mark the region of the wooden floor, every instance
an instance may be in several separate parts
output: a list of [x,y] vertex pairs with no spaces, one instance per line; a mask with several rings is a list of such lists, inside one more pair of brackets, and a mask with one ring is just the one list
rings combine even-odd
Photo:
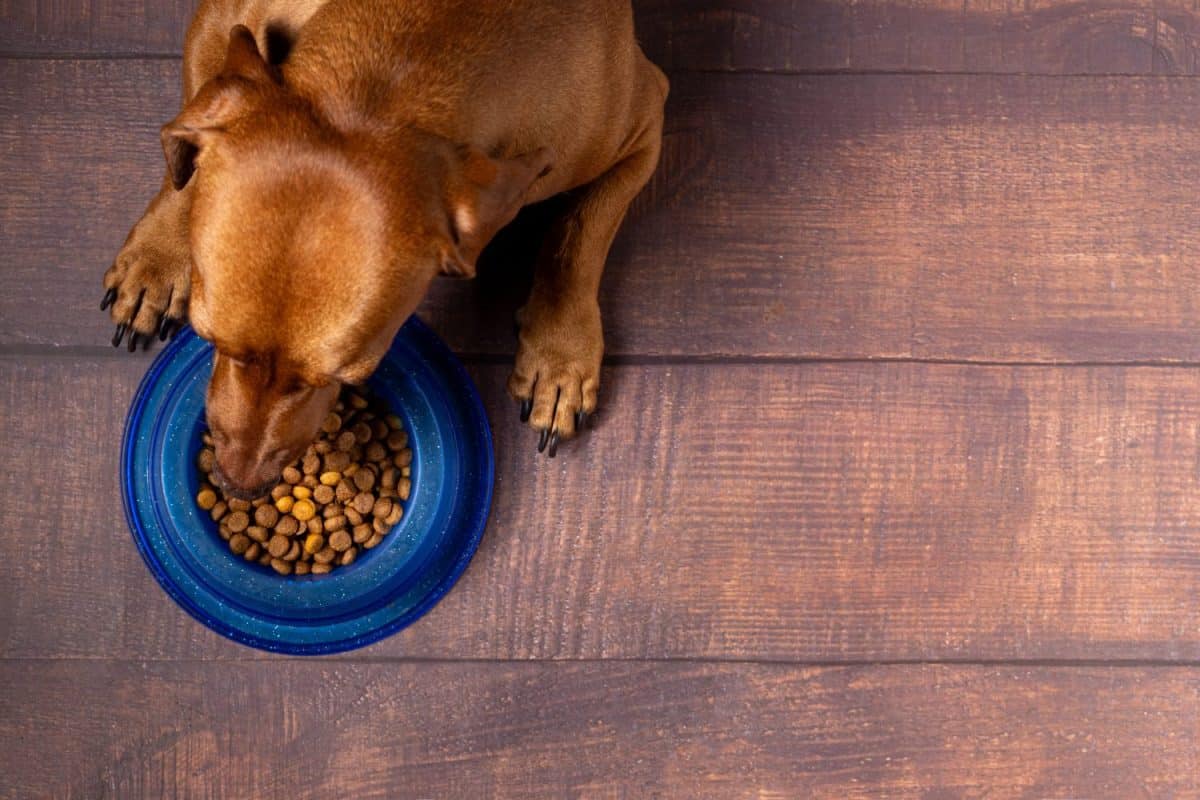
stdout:
[[[1200,77],[1200,10],[1189,0],[1086,2],[647,0],[636,3],[641,42],[673,79],[662,165],[615,244],[602,292],[609,351],[596,429],[546,461],[503,393],[520,290],[496,265],[473,284],[439,284],[421,312],[465,359],[484,396],[495,432],[498,467],[494,510],[481,549],[455,591],[412,628],[366,650],[321,660],[277,658],[224,641],[171,604],[140,562],[123,520],[116,474],[121,421],[149,357],[110,349],[98,280],[160,179],[158,129],[178,104],[181,40],[193,0],[0,0],[0,724],[0,798],[166,798],[1200,798]],[[521,255],[542,223],[534,209],[491,255],[528,279]]]

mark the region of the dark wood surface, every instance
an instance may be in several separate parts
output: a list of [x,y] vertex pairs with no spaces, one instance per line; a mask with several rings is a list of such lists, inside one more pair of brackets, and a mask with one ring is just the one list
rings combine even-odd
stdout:
[[0,798],[425,798],[1200,798],[1200,358],[1200,87],[1194,80],[1200,13],[1191,1],[1068,2],[641,0],[635,4],[640,41],[673,79],[663,163],[617,240],[602,291],[609,355],[595,428],[553,461],[541,459],[503,391],[512,345],[510,318],[528,279],[528,257],[554,204],[526,213],[489,253],[477,282],[437,284],[421,312],[465,359],[492,419],[498,465],[494,508],[482,546],[460,584],[422,621],[371,648],[321,660],[286,659],[242,648],[197,625],[166,598],[135,554],[118,501],[117,447],[128,402],[151,356],[112,352],[97,304],[99,278],[160,178],[159,126],[176,112],[180,45],[192,1],[0,0],[0,518]]

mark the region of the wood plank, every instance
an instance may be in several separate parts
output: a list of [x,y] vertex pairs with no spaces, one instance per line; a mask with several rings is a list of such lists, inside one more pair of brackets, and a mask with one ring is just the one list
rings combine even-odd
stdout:
[[[877,363],[810,365],[630,365],[606,370],[598,427],[551,461],[541,458],[503,391],[507,368],[494,365],[472,366],[494,426],[498,464],[494,507],[484,543],[463,580],[425,620],[363,654],[455,658],[696,658],[806,661],[1068,659],[1200,659],[1200,563],[1195,540],[1200,521],[1200,375],[1193,369],[993,367]],[[0,499],[5,518],[21,524],[0,541],[0,657],[243,658],[257,655],[212,635],[170,604],[143,566],[125,529],[116,482],[120,424],[143,363],[51,357],[42,363],[0,358],[0,415],[8,448],[0,466],[0,484],[14,488]]]
[[[1035,4],[949,0],[872,0],[868,2],[787,0],[635,0],[636,25],[640,44],[653,61],[670,70],[745,70],[790,72],[838,70],[1027,73],[1052,74],[1195,74],[1200,14],[1187,0],[1052,0]],[[167,0],[149,4],[127,0],[0,0],[0,53],[30,55],[179,54],[195,0]]]
[[1196,797],[1200,790],[1200,707],[1195,669],[918,666],[807,669],[775,665],[647,663],[356,664],[302,661],[248,664],[0,661],[5,713],[0,716],[0,794],[32,798],[291,797],[719,798],[1032,797]]
[[[768,76],[688,75],[674,82],[663,165],[617,240],[602,291],[610,355],[961,359],[997,361],[1200,361],[1200,236],[1193,221],[1199,217],[1200,84],[1170,79],[941,76]],[[8,291],[0,299],[0,345],[103,346],[110,328],[97,309],[99,277],[138,215],[162,168],[157,129],[173,108],[177,67],[174,62],[0,62],[0,173],[7,177],[0,203],[0,242]],[[480,281],[438,283],[422,311],[455,349],[480,355],[512,352],[511,318],[528,280],[528,257],[541,229],[536,222],[508,239],[517,254],[493,259]]]

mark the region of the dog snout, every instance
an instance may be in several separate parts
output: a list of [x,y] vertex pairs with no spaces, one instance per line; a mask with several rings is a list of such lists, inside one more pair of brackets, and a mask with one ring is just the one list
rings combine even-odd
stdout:
[[214,461],[211,477],[218,487],[228,496],[244,500],[253,500],[266,494],[281,480],[278,474],[271,478],[264,480],[260,477],[251,475],[246,477],[236,478],[230,476],[222,466],[219,455]]

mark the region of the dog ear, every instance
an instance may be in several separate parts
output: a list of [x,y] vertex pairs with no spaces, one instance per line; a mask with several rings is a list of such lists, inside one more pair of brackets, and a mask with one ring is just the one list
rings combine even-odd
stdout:
[[195,159],[205,139],[245,113],[248,109],[250,93],[259,85],[279,82],[279,73],[264,60],[249,29],[241,24],[232,29],[223,67],[217,76],[205,83],[177,117],[162,128],[161,137],[169,174],[176,190],[183,189],[195,170]]
[[513,219],[524,204],[529,189],[536,180],[551,171],[550,152],[544,148],[512,158],[492,159],[476,148],[467,146],[458,150],[457,174],[452,178],[447,201],[452,244],[444,249],[441,267],[442,274],[458,277],[475,277],[475,261],[484,247],[501,228]]

